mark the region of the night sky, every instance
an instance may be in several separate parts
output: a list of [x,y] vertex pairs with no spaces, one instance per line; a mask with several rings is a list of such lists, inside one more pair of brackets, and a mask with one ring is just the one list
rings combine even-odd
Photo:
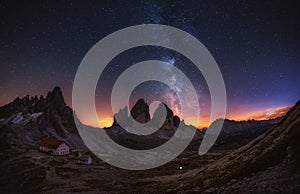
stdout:
[[[227,117],[235,120],[254,119],[265,119],[279,116],[286,112],[288,108],[300,99],[300,10],[295,1],[166,1],[162,2],[156,1],[46,1],[27,2],[1,1],[0,10],[0,105],[7,104],[17,96],[32,95],[44,95],[55,86],[60,86],[66,99],[67,104],[71,107],[72,101],[71,96],[74,77],[81,60],[92,46],[104,37],[117,30],[134,25],[143,24],[161,24],[173,26],[183,30],[198,38],[208,49],[216,60],[223,75],[226,87],[228,102]],[[164,48],[151,46],[145,46],[127,50],[114,58],[109,64],[100,78],[97,86],[96,97],[96,103],[102,127],[110,125],[112,120],[112,112],[110,108],[110,92],[114,82],[125,69],[138,62],[153,59],[165,61],[179,68],[188,76],[195,87],[199,96],[199,102],[203,112],[200,116],[200,123],[195,123],[189,118],[182,118],[193,124],[200,127],[208,125],[208,117],[210,110],[210,95],[205,81],[200,72],[197,71],[191,62],[179,53]],[[180,114],[180,107],[177,96],[165,85],[155,82],[146,82],[137,87],[131,97],[132,104],[139,98],[144,98],[150,103],[155,100],[165,101],[173,110],[176,114]],[[88,118],[81,118],[85,124],[97,125],[89,122]]]

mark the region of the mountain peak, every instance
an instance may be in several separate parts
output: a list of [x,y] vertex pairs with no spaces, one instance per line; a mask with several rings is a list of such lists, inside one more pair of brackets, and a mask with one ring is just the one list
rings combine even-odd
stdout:
[[150,119],[149,107],[147,103],[143,100],[145,99],[139,99],[136,103],[131,110],[131,116],[137,121],[141,123],[147,123]]
[[19,97],[15,98],[12,102],[1,107],[0,108],[0,118],[6,118],[11,116],[19,112],[27,113],[42,112],[45,108],[56,109],[60,111],[63,111],[67,106],[64,99],[62,92],[60,88],[56,86],[53,90],[48,92],[47,97],[45,98],[41,95],[39,99],[37,96],[31,96],[27,95],[21,98]]
[[53,93],[62,93],[60,87],[56,86],[55,86],[52,92]]
[[61,87],[56,86],[52,91],[53,92],[48,92],[46,99],[48,101],[55,101],[61,105],[66,105],[65,101],[64,100],[64,96],[63,98],[62,92],[60,88]]
[[57,96],[62,95],[62,92],[60,88],[61,87],[55,86],[53,90],[48,92],[47,96],[52,95],[56,95]]
[[144,99],[141,98],[137,100],[139,101],[136,102],[136,104],[147,104]]

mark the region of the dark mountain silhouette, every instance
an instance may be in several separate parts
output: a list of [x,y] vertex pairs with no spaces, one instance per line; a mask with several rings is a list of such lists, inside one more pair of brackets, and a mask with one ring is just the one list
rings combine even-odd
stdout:
[[[128,107],[119,110],[119,112],[114,115],[114,121],[111,127],[105,129],[112,139],[124,146],[136,149],[148,149],[156,147],[164,143],[174,135],[180,122],[180,118],[174,114],[172,110],[164,103],[160,103],[158,107],[154,112],[152,118],[150,118],[149,110],[149,106],[143,99],[139,99],[130,111],[133,116],[131,118],[128,114]],[[234,149],[249,142],[250,141],[263,133],[282,119],[281,117],[276,119],[260,121],[253,120],[245,121],[237,121],[225,119],[221,133],[215,146],[221,146],[226,147],[229,149]],[[150,127],[158,130],[150,135],[146,136],[137,135],[127,132],[126,127],[132,127],[132,119],[136,119],[137,122],[143,123],[148,122],[145,127]],[[197,142],[194,147],[199,145],[200,140],[202,139],[206,129],[200,130],[192,126],[186,126],[183,121],[183,126],[188,130],[192,130],[196,131],[194,139]],[[122,119],[123,127],[118,124],[116,117]],[[223,120],[221,119],[218,119],[211,124],[212,126]],[[162,109],[166,109],[166,115],[164,118]]]
[[[130,111],[132,116],[128,116],[128,107],[119,110],[119,112],[114,115],[114,121],[112,126],[105,129],[107,133],[113,140],[122,145],[129,148],[136,149],[150,149],[161,145],[167,141],[175,134],[176,130],[179,125],[180,121],[179,117],[174,115],[173,111],[164,103],[160,103],[157,109],[154,111],[153,118],[150,119],[149,106],[143,99],[139,99]],[[140,123],[147,123],[144,127],[158,129],[154,133],[145,136],[143,135],[138,135],[130,133],[125,129],[128,127],[135,127],[132,123],[132,119],[134,119]],[[202,138],[203,133],[196,128],[191,126],[187,126],[184,124],[183,126],[188,130],[194,130],[196,133],[194,138],[198,140]],[[116,119],[116,118],[121,119],[124,125],[120,126]],[[166,109],[166,115],[164,118],[160,109]],[[143,130],[140,126],[137,130]]]
[[112,126],[120,126],[116,119],[117,116],[119,118],[124,120],[122,121],[125,125],[126,127],[128,124],[128,108],[127,106],[125,107],[124,108],[119,110],[119,112],[115,114],[113,120],[114,118]]
[[42,95],[39,99],[37,96],[33,97],[26,96],[21,99],[18,97],[12,102],[0,108],[0,118],[8,118],[17,114],[21,116],[25,116],[25,115],[37,113],[41,113],[38,120],[42,127],[52,127],[56,129],[58,134],[65,136],[64,130],[72,132],[76,132],[76,128],[75,124],[73,120],[72,109],[66,105],[61,91],[59,87],[55,87],[52,92],[48,92],[46,99]]
[[[184,190],[188,193],[193,192],[224,193],[228,192],[233,193],[252,193],[250,192],[261,193],[267,192],[274,193],[297,193],[300,189],[300,145],[299,141],[300,135],[300,100],[286,115],[280,122],[246,145],[218,160],[200,169],[192,170],[180,175],[169,177],[167,181],[164,181],[161,187],[158,191],[165,191],[165,188],[176,188],[171,191],[174,192]],[[182,182],[179,186],[175,183]]]
[[[180,118],[179,117],[174,115],[172,110],[164,103],[160,103],[158,107],[154,113],[153,115],[152,122],[156,125],[161,125],[163,122],[162,128],[167,129],[172,129],[178,127],[180,122]],[[160,114],[162,114],[162,111],[161,111],[164,107],[166,110],[166,116],[164,117]]]
[[[156,128],[169,129],[173,129],[179,126],[180,121],[179,117],[174,115],[172,110],[164,103],[160,103],[158,107],[154,112],[153,117],[151,120],[149,110],[149,106],[143,99],[139,99],[133,107],[130,112],[131,114],[131,119],[129,114],[128,113],[128,108],[127,106],[122,109],[118,110],[120,111],[114,115],[114,120],[112,126],[120,126],[116,119],[116,118],[121,119],[122,119],[121,123],[125,123],[125,126],[130,125],[128,126],[132,125],[132,119],[140,123],[145,123],[149,122],[149,126]],[[166,110],[166,116],[163,118],[162,112],[162,108]]]
[[150,120],[149,107],[147,103],[142,99],[139,99],[133,107],[130,112],[133,119],[140,123],[146,123]]
[[[47,94],[46,99],[42,96],[29,97],[28,95],[22,98],[17,98],[9,104],[0,107],[0,135],[2,147],[8,147],[13,144],[22,147],[32,147],[36,146],[41,138],[47,136],[54,136],[65,141],[72,146],[76,148],[81,147],[85,147],[79,135],[75,125],[71,108],[66,105],[65,101],[60,88],[56,86],[52,91]],[[132,118],[128,114],[128,106],[121,109],[114,117],[114,121],[112,126],[104,130],[115,140],[123,145],[135,148],[140,146],[141,149],[155,147],[165,142],[174,135],[180,122],[180,118],[174,115],[173,111],[165,104],[161,103],[150,119],[149,106],[143,99],[139,99],[130,111]],[[231,121],[226,119],[223,126],[222,134],[228,135],[237,134],[256,134],[256,136],[247,137],[247,142],[263,132],[274,124],[277,120],[263,121],[245,121],[241,122]],[[148,123],[145,127],[161,126],[157,131],[150,135],[142,136],[131,134],[121,127],[115,119],[117,115],[121,115],[124,120],[125,127],[131,125],[133,119],[141,123]],[[192,130],[196,131],[195,139],[198,143],[202,138],[205,131],[201,131],[192,126],[188,126],[183,123],[183,126],[188,130]],[[159,109],[166,108],[166,117],[162,116]],[[243,140],[246,136],[238,136],[239,141]],[[228,143],[232,143],[232,136],[230,136]],[[221,144],[224,138],[220,138]],[[220,121],[216,120],[213,124]]]
[[270,128],[280,121],[282,119],[281,117],[279,118],[267,120],[256,120],[238,121],[226,119],[218,119],[213,122],[209,127],[213,127],[214,125],[218,125],[218,123],[223,121],[223,125],[222,129],[221,134],[225,135],[240,134],[261,134],[263,133]]
[[12,102],[4,106],[0,107],[0,117],[2,120],[0,124],[2,144],[10,145],[13,144],[21,147],[32,146],[36,146],[41,138],[45,136],[54,136],[60,139],[63,139],[73,146],[78,147],[84,147],[75,125],[73,117],[72,109],[66,105],[60,87],[55,87],[52,91],[47,94],[45,99],[42,95],[39,99],[37,96],[33,97],[26,96],[22,98],[17,98]]

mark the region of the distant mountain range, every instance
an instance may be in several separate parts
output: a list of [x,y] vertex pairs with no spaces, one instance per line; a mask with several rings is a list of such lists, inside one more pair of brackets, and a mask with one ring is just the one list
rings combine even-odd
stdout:
[[222,129],[221,134],[225,135],[236,134],[261,134],[282,120],[282,117],[278,117],[278,118],[267,120],[256,120],[238,121],[226,119],[218,119],[213,122],[209,127],[213,127],[214,125],[218,125],[218,123],[223,121],[223,125]]
[[[29,97],[28,95],[22,98],[17,98],[7,105],[0,107],[0,144],[1,148],[6,148],[11,146],[26,147],[36,147],[42,138],[48,136],[52,136],[65,141],[75,149],[86,149],[86,148],[78,133],[73,117],[73,110],[69,107],[66,104],[61,91],[59,87],[55,87],[52,91],[48,93],[46,97],[41,96]],[[161,103],[158,108],[154,113],[153,118],[150,118],[149,110],[149,106],[143,99],[139,99],[130,112],[129,116],[127,106],[120,110],[114,117],[114,122],[112,126],[104,129],[114,140],[129,147],[133,145],[137,146],[137,141],[141,144],[147,144],[146,148],[153,147],[163,143],[173,136],[180,122],[180,120],[166,104]],[[265,121],[237,121],[225,120],[222,134],[230,135],[231,134],[261,134],[278,122],[281,118]],[[153,125],[162,124],[162,127],[153,134],[146,136],[141,136],[130,134],[118,124],[115,118],[118,115],[123,115],[124,121],[129,127],[133,119],[141,123],[148,122]],[[196,130],[195,140],[201,139],[205,130],[201,131],[194,127],[183,125],[190,130]],[[163,119],[158,110],[162,108],[166,108],[168,114]],[[217,120],[211,124],[215,124],[221,120]],[[141,146],[140,149],[144,149],[146,147]]]
[[[167,188],[176,188],[169,192],[175,193],[183,190],[187,193],[276,193],[299,193],[300,189],[300,140],[300,100],[281,120],[281,121],[256,138],[246,145],[241,147],[220,159],[199,169],[194,169],[184,174],[171,176],[166,180],[161,188],[156,189],[162,193]],[[178,187],[179,180],[181,184]]]

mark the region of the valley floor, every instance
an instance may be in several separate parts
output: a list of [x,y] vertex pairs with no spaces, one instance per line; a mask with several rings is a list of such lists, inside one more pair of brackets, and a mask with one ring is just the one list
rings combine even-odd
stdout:
[[[273,193],[298,193],[300,190],[300,171],[299,164],[295,161],[289,161],[285,156],[280,162],[259,170],[254,169],[248,173],[227,178],[226,174],[218,173],[211,175],[215,171],[205,170],[215,165],[222,166],[222,159],[233,153],[236,149],[242,146],[241,144],[233,144],[232,137],[224,144],[220,143],[213,147],[208,153],[203,156],[198,156],[198,143],[187,148],[182,154],[172,161],[165,165],[154,169],[141,171],[133,171],[116,168],[94,157],[93,164],[89,165],[78,164],[76,156],[52,156],[33,149],[22,149],[18,148],[5,150],[0,153],[0,183],[1,193],[43,193],[47,194],[54,193]],[[218,176],[222,182],[211,181]],[[184,168],[182,170],[178,169],[180,165]]]
[[[0,167],[2,170],[0,177],[1,191],[5,193],[79,193],[81,192],[86,193],[129,192],[135,192],[142,191],[146,188],[155,190],[155,187],[160,184],[155,180],[156,177],[180,174],[192,169],[197,169],[219,158],[227,152],[226,150],[219,150],[209,153],[203,157],[198,156],[197,151],[190,150],[185,152],[176,159],[165,165],[155,169],[143,171],[132,171],[120,169],[112,166],[98,159],[94,160],[93,164],[89,165],[79,165],[75,157],[53,156],[35,150],[15,149],[10,149],[1,153],[0,158]],[[179,170],[180,165],[183,169]]]
[[[192,183],[187,187],[180,189],[183,184],[188,184],[184,178],[185,174],[206,166],[232,151],[231,150],[220,147],[214,149],[203,157],[198,156],[196,149],[189,149],[171,162],[165,165],[155,169],[143,171],[130,171],[117,168],[109,165],[98,159],[94,160],[93,165],[79,165],[75,157],[53,156],[34,150],[16,149],[12,149],[2,152],[0,156],[1,160],[0,164],[1,172],[0,179],[1,193],[131,193],[146,192],[195,193],[262,193],[293,193],[299,191],[300,187],[300,174],[296,164],[289,164],[288,161],[284,161],[277,165],[269,167],[267,169],[241,177],[231,179],[222,185],[206,187],[206,181],[200,182],[196,185]],[[169,182],[165,186],[164,182]],[[179,170],[180,165],[183,169]]]

